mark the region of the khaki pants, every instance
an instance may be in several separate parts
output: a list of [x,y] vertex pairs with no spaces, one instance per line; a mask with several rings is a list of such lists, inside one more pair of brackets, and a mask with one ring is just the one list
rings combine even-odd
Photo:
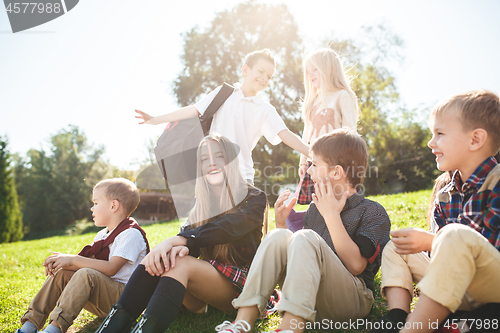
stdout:
[[282,286],[282,298],[277,309],[281,312],[289,312],[310,321],[326,319],[337,321],[343,321],[365,317],[370,311],[374,300],[372,291],[367,288],[361,279],[353,276],[345,267],[337,256],[317,233],[311,230],[301,230],[293,233],[286,229],[275,229],[268,234],[260,245],[253,261],[243,290],[240,296],[231,303],[236,308],[258,305],[259,311],[263,311],[273,290],[279,282]]
[[436,235],[432,244],[431,259],[425,253],[419,253],[408,255],[399,255],[394,250],[394,245],[391,241],[385,247],[382,258],[382,294],[385,298],[385,287],[398,287],[406,289],[413,295],[413,282],[418,283],[417,285],[424,294],[453,312],[457,310],[470,310],[490,302],[500,302],[500,289],[497,284],[500,277],[500,253],[479,233],[467,226],[459,224],[449,224],[440,230]]
[[115,281],[106,275],[96,270],[89,268],[82,268],[75,272],[62,269],[57,272],[54,277],[48,277],[35,297],[31,302],[28,309],[21,319],[22,324],[28,320],[38,327],[39,331],[43,328],[50,313],[50,319],[57,322],[61,327],[63,333],[66,331],[83,308],[100,317],[105,317],[117,301],[125,285]]

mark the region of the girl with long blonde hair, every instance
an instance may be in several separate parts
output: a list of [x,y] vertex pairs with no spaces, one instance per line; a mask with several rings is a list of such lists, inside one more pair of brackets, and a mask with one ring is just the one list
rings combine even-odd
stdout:
[[[165,332],[177,314],[182,305],[193,312],[200,313],[206,312],[208,304],[227,312],[235,312],[230,302],[242,291],[248,269],[258,246],[267,229],[267,199],[265,193],[249,184],[244,180],[239,170],[236,146],[223,136],[212,134],[203,139],[198,148],[197,158],[196,201],[178,235],[166,239],[154,248],[133,273],[120,298],[97,332],[109,333],[122,332],[133,332]],[[136,319],[145,309],[145,312],[136,324]]]
[[[324,48],[313,51],[303,61],[305,96],[302,107],[302,116],[304,120],[304,128],[302,140],[306,145],[310,145],[316,138],[337,128],[347,127],[352,130],[356,130],[359,110],[357,104],[357,98],[346,75],[339,55],[330,48]],[[299,194],[297,204],[309,204],[312,200],[312,194],[314,190],[314,184],[306,171],[311,164],[307,162],[307,156],[301,155],[299,170],[299,176],[303,181],[301,190]]]

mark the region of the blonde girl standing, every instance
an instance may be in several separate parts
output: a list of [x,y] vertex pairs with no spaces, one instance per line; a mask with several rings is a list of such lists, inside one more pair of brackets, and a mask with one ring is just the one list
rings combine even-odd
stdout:
[[[357,97],[351,87],[344,71],[340,56],[330,48],[323,48],[314,51],[305,58],[303,63],[305,94],[304,102],[302,108],[303,118],[305,123],[302,140],[307,145],[314,141],[317,137],[338,128],[347,127],[352,130],[356,130],[358,115]],[[305,155],[301,155],[299,170],[299,176],[304,178],[301,190],[299,194],[297,204],[309,204],[312,200],[312,194],[314,190],[314,184],[306,171],[311,164]]]

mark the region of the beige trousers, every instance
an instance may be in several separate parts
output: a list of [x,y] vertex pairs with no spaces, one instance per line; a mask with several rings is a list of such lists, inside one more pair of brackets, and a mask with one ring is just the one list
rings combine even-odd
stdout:
[[264,310],[270,295],[277,284],[282,284],[282,298],[277,309],[281,312],[289,312],[310,321],[318,321],[324,319],[339,321],[362,318],[369,314],[374,300],[372,291],[367,288],[363,280],[352,275],[345,267],[337,256],[317,233],[311,230],[301,230],[294,233],[286,229],[275,229],[268,234],[260,245],[252,262],[244,288],[240,296],[231,303],[236,308],[257,305],[260,311]]
[[96,270],[89,268],[82,268],[75,272],[62,269],[57,272],[54,277],[48,277],[35,297],[31,302],[28,309],[21,319],[22,324],[28,320],[34,324],[39,330],[43,329],[46,321],[50,313],[50,319],[57,322],[64,333],[71,325],[83,308],[100,317],[105,317],[117,301],[125,285],[115,281],[106,275]]
[[490,302],[500,302],[500,290],[498,283],[500,276],[500,252],[493,246],[479,233],[467,226],[459,224],[449,224],[440,230],[434,239],[430,258],[424,253],[419,253],[408,255],[399,255],[394,250],[394,245],[391,241],[385,247],[382,258],[382,294],[385,298],[384,288],[389,287],[398,287],[406,289],[413,295],[413,282],[418,283],[417,285],[424,294],[453,312],[457,310],[470,310]]

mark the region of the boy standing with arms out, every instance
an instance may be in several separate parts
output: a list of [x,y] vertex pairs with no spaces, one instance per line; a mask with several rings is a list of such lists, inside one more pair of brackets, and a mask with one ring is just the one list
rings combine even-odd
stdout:
[[[267,87],[275,70],[275,60],[268,49],[263,50],[252,52],[246,56],[242,70],[243,84],[236,83],[234,91],[215,114],[213,120],[210,133],[218,133],[226,137],[232,142],[238,145],[240,149],[239,159],[241,172],[244,178],[253,184],[255,170],[253,168],[252,152],[261,136],[265,136],[268,141],[274,145],[279,144],[281,141],[308,157],[309,147],[303,143],[301,139],[289,130],[273,106],[264,101],[261,91]],[[138,110],[136,118],[142,119],[143,123],[155,125],[167,122],[173,122],[194,117],[203,114],[222,87],[218,87],[197,103],[170,113],[155,117]]]
[[[430,116],[433,137],[428,144],[436,156],[437,168],[442,171],[454,171],[451,181],[436,196],[432,225],[433,231],[439,230],[436,234],[413,228],[391,231],[393,237],[383,253],[382,268],[382,294],[388,299],[389,313],[381,319],[386,321],[385,329],[375,330],[371,332],[397,332],[401,328],[401,332],[433,332],[429,324],[437,321],[441,324],[450,313],[459,310],[472,310],[486,303],[500,302],[500,289],[498,283],[500,276],[500,167],[494,157],[500,147],[500,103],[498,95],[487,91],[473,91],[453,96],[435,107]],[[413,294],[413,280],[421,290],[418,303],[413,313],[406,320]],[[422,251],[430,252],[430,257]]]
[[23,326],[17,333],[35,333],[38,329],[42,329],[49,315],[51,321],[44,332],[56,333],[65,332],[73,322],[83,308],[101,317],[105,317],[112,307],[117,301],[124,287],[133,271],[146,255],[149,250],[149,245],[144,232],[130,215],[137,207],[139,203],[139,194],[135,185],[129,180],[116,178],[101,181],[93,188],[93,205],[92,209],[95,226],[106,227],[98,232],[92,245],[86,245],[78,255],[56,253],[46,258],[43,264],[45,268],[45,274],[49,276],[40,290],[30,304],[28,310],[21,319]]
[[297,199],[293,198],[287,206],[283,202],[290,196],[290,191],[283,192],[275,203],[276,229],[268,234],[259,247],[250,268],[245,286],[240,296],[233,301],[233,306],[239,310],[235,323],[224,322],[215,329],[225,333],[249,332],[255,321],[264,309],[273,290],[278,283],[282,286],[282,297],[277,310],[284,314],[280,325],[276,332],[303,332],[307,321],[318,322],[325,319],[341,322],[362,318],[368,315],[374,302],[373,291],[373,279],[380,265],[381,251],[389,240],[390,220],[385,210],[380,204],[364,198],[362,187],[368,161],[367,143],[355,132],[344,129],[337,129],[318,138],[311,147],[312,165],[307,171],[315,183],[313,200],[304,217],[304,229],[293,233],[286,229],[286,220]]

